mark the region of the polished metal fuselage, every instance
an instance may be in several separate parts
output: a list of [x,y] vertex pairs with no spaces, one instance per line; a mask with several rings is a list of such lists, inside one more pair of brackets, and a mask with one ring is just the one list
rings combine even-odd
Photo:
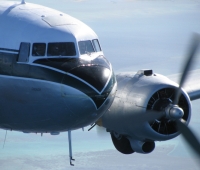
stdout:
[[[0,128],[28,132],[50,132],[52,133],[77,129],[94,123],[110,106],[114,97],[117,86],[111,64],[107,61],[99,44],[99,50],[95,50],[95,47],[93,43],[94,50],[90,54],[86,51],[84,54],[80,53],[79,42],[82,41],[98,42],[98,37],[92,29],[80,21],[62,12],[39,5],[29,3],[25,3],[5,1],[0,4],[0,103]],[[68,55],[62,53],[58,54],[49,55],[48,49],[52,43],[55,44],[69,43],[73,45],[73,53],[68,53]],[[34,50],[34,44],[42,44],[45,46],[43,55],[35,55]],[[65,47],[69,52],[70,48]]]
[[[109,75],[104,82],[98,81],[96,82],[104,84],[100,91],[94,90],[95,88],[87,82],[76,75],[71,73],[62,71],[62,72],[57,71],[53,68],[42,65],[31,65],[18,63],[12,58],[1,56],[0,69],[1,74],[0,77],[0,120],[0,128],[12,130],[17,130],[27,132],[59,132],[81,128],[95,122],[110,106],[114,98],[116,87],[115,77],[111,69],[112,69],[110,65],[109,68],[105,68],[109,70]],[[99,72],[98,68],[104,68],[101,64],[88,64],[83,67],[81,71],[84,73],[84,69],[90,72],[91,67],[95,65],[95,67]],[[93,72],[90,73],[86,72],[89,79],[96,74]],[[104,57],[100,57],[98,61],[104,60]],[[77,65],[77,69],[81,68],[81,65]],[[98,79],[102,80],[101,77],[95,77]]]

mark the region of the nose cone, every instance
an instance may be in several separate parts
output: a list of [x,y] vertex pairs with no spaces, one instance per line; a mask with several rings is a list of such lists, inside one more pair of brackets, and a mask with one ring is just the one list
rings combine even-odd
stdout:
[[184,112],[183,109],[177,106],[174,106],[174,107],[170,109],[170,113],[169,113],[171,118],[175,119],[176,120],[182,118],[184,116]]
[[74,59],[70,62],[67,62],[63,63],[63,67],[68,74],[67,74],[63,80],[62,84],[67,84],[81,91],[91,98],[95,104],[98,110],[98,108],[100,108],[110,93],[116,81],[115,82],[115,77],[113,73],[111,65],[104,56],[100,56],[92,60],[87,60],[79,58],[80,59]]
[[112,75],[112,69],[110,63],[102,56],[94,60],[89,60],[91,61],[80,59],[77,62],[77,60],[72,63],[65,63],[64,66],[65,68],[69,68],[68,73],[69,73],[79,79],[86,84],[96,91],[97,93],[101,93],[104,89],[106,86]]
[[116,81],[113,73],[111,64],[110,64],[104,56],[100,56],[92,60],[92,56],[86,59],[82,58],[78,58],[50,59],[42,59],[35,61],[35,63],[44,65],[52,67],[61,70],[65,72],[62,82],[62,84],[72,87],[82,92],[91,98],[95,104],[97,109],[102,105],[107,98],[111,91]]

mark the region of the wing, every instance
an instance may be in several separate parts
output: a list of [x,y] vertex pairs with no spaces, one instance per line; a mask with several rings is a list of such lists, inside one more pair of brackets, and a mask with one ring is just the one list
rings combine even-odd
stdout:
[[[189,96],[191,101],[194,100],[196,100],[200,98],[200,69],[196,70],[190,71],[187,79],[183,85],[184,90],[186,91]],[[180,76],[181,78],[181,74],[174,74],[176,75],[172,75],[168,76],[168,78],[178,83],[179,81]]]

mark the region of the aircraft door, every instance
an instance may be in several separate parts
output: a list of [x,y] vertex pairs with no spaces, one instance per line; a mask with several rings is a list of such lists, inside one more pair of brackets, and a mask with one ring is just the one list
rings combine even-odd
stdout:
[[30,53],[30,43],[24,42],[23,41],[20,45],[19,53],[18,62],[28,62]]

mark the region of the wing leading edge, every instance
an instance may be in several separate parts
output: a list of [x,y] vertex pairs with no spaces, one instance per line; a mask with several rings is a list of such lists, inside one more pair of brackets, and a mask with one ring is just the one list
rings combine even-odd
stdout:
[[[188,77],[183,86],[184,90],[188,93],[189,96],[191,101],[196,100],[200,98],[200,69],[196,70],[190,71]],[[168,78],[176,82],[180,82],[179,81],[180,74],[174,74],[176,75],[172,75],[168,76]]]

